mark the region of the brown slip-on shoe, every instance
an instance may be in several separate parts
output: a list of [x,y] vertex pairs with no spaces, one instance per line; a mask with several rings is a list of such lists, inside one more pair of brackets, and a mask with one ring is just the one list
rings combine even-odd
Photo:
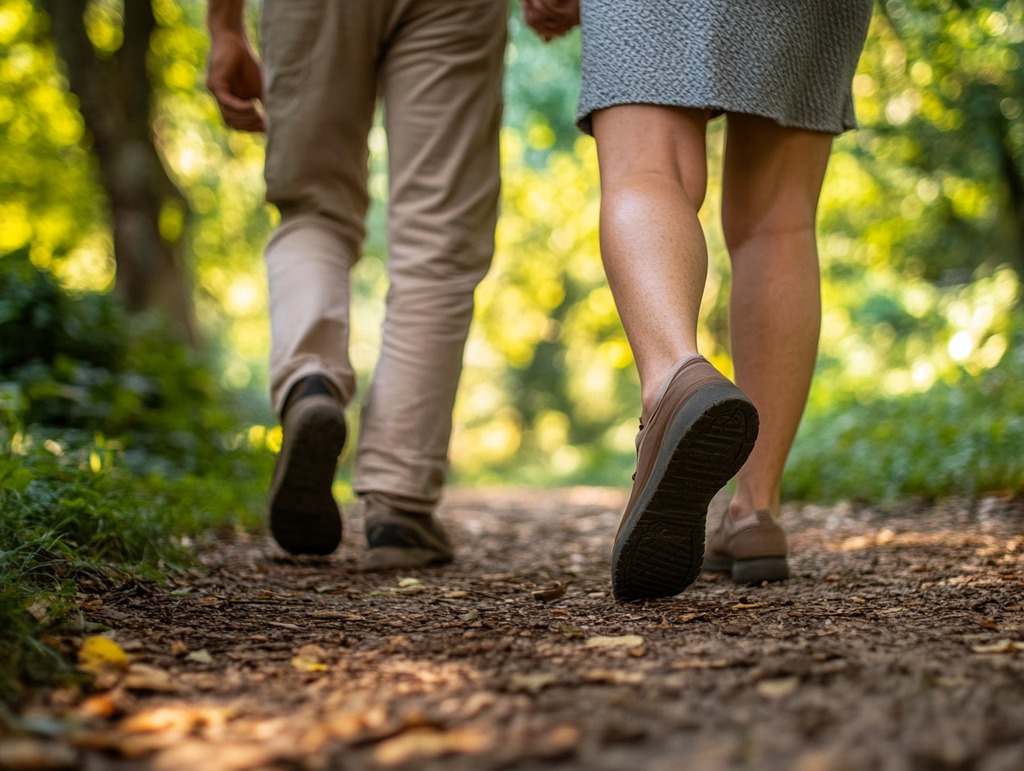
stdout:
[[712,571],[729,571],[734,582],[744,584],[783,580],[789,578],[789,569],[787,560],[788,548],[786,534],[768,510],[760,510],[738,519],[724,515],[721,523],[709,540],[704,562],[705,569]]
[[369,494],[365,499],[365,531],[368,547],[363,569],[368,571],[413,568],[450,563],[454,557],[454,548],[440,523],[431,513],[407,511],[392,506]]
[[322,377],[312,376],[301,380],[289,394],[284,412],[282,449],[277,458],[269,495],[269,522],[271,531],[279,546],[293,554],[328,555],[340,545],[342,531],[341,513],[331,492],[338,458],[344,448],[347,432],[342,405]]
[[699,574],[703,558],[707,508],[712,498],[739,470],[753,448],[758,430],[757,412],[750,400],[704,358],[696,355],[681,362],[666,380],[649,418],[642,419],[637,444],[637,467],[632,491],[615,538],[612,557],[612,585],[615,598],[626,601],[672,596],[689,586]]

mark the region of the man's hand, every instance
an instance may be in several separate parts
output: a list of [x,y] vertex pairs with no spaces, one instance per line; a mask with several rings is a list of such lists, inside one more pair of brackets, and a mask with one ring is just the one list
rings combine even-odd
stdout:
[[579,0],[521,0],[524,20],[538,35],[548,42],[567,33],[580,22]]
[[263,98],[263,81],[260,65],[243,31],[235,29],[212,30],[207,79],[207,87],[217,101],[225,123],[233,129],[254,132],[262,132],[266,129],[263,116],[258,104]]

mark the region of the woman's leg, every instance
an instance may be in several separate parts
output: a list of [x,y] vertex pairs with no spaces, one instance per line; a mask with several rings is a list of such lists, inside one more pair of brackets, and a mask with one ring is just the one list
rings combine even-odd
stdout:
[[759,509],[778,513],[783,469],[806,403],[816,357],[821,314],[819,276],[815,228],[818,199],[831,145],[832,135],[784,127],[758,116],[731,114],[727,118],[727,134],[723,180],[722,223],[732,265],[730,324],[736,383],[756,405],[760,418],[760,434],[755,448],[738,476],[738,487],[730,505],[729,515],[739,518]]
[[678,594],[698,576],[703,559],[707,508],[713,496],[735,475],[753,448],[758,422],[753,405],[736,387],[696,353],[697,318],[707,272],[707,248],[697,213],[704,195],[706,179],[705,138],[707,112],[648,106],[623,106],[600,112],[592,118],[601,168],[602,194],[601,244],[606,273],[639,370],[643,404],[634,483],[612,548],[612,585],[614,597],[627,601]]
[[680,359],[696,352],[697,317],[707,273],[707,249],[701,225],[697,217],[706,189],[706,111],[646,105],[621,105],[596,112],[592,118],[601,174],[601,250],[606,273],[638,368],[645,414],[664,377]]

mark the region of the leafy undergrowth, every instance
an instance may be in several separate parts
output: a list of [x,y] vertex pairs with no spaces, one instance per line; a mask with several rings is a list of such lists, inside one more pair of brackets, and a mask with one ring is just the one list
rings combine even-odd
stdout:
[[137,473],[123,463],[121,451],[97,447],[95,443],[50,439],[38,442],[31,435],[17,435],[13,443],[16,452],[0,461],[0,615],[0,699],[20,700],[33,686],[57,683],[72,675],[65,660],[47,646],[47,635],[58,631],[82,630],[80,591],[109,587],[140,579],[153,580],[190,562],[189,538],[210,529],[252,528],[257,521],[266,468],[257,455],[236,458],[231,465],[231,484],[220,474],[168,473],[165,465],[152,474]]
[[908,395],[843,400],[805,417],[787,469],[784,494],[788,498],[819,501],[887,501],[910,496],[933,500],[951,496],[975,496],[985,493],[1024,494],[1024,388],[1024,347],[1017,346],[995,367],[974,377],[964,372],[955,382],[939,382],[926,392]]
[[[838,394],[822,406],[809,408],[798,433],[783,481],[783,498],[827,504],[845,500],[869,503],[893,501],[909,497],[935,501],[949,497],[971,497],[991,493],[1015,496],[1024,492],[1024,373],[1024,342],[1020,342],[995,367],[974,376],[965,372],[949,382],[938,382],[927,391],[895,396]],[[516,479],[522,484],[544,487],[574,485],[627,486],[636,463],[633,451],[612,453],[602,448],[575,447],[582,459],[573,473],[560,473],[550,456],[528,455],[503,468],[490,470],[481,480],[463,478],[464,483],[500,484],[503,480]],[[823,372],[814,384],[816,389],[831,389],[833,384]]]
[[240,422],[238,405],[218,387],[207,362],[171,338],[159,324],[126,319],[110,296],[93,294],[70,296],[21,255],[7,255],[0,279],[0,478],[0,700],[18,702],[35,688],[75,676],[68,662],[47,644],[49,635],[82,627],[81,591],[145,578],[154,579],[189,562],[188,539],[210,530],[253,527],[257,523],[272,458],[265,429],[248,430]]

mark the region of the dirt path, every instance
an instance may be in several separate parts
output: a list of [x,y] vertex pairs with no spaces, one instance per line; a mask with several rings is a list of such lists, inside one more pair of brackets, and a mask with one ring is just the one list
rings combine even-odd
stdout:
[[132,586],[84,599],[92,622],[103,622],[137,663],[85,700],[72,692],[58,692],[41,713],[80,720],[70,739],[61,730],[35,743],[84,768],[527,769],[549,764],[567,769],[795,769],[799,771],[955,769],[1014,771],[1024,768],[1024,505],[992,498],[970,504],[879,509],[787,508],[783,517],[794,547],[794,578],[782,585],[742,588],[707,573],[678,599],[626,606],[609,599],[608,550],[624,497],[617,491],[583,489],[574,491],[456,493],[446,503],[445,516],[462,551],[457,565],[403,575],[358,573],[359,522],[349,522],[344,555],[325,560],[290,560],[262,538],[217,544],[202,551],[203,571],[164,591]]

